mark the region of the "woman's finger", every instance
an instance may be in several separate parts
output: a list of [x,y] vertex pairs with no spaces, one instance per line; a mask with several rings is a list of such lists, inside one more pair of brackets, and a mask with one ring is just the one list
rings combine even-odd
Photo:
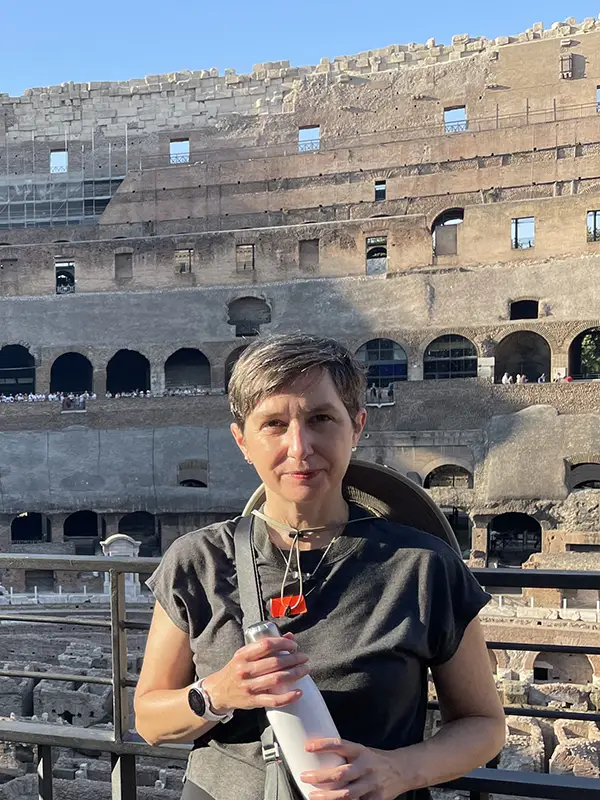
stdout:
[[363,746],[346,740],[333,738],[321,738],[309,740],[304,747],[309,752],[334,752],[344,757],[349,761],[355,760],[364,750]]
[[309,667],[305,664],[301,664],[286,670],[282,670],[274,672],[248,680],[246,684],[246,688],[250,693],[255,695],[277,690],[278,691],[295,682],[309,673]]
[[308,771],[301,774],[302,781],[320,789],[339,789],[361,778],[363,774],[363,770],[358,761],[352,762],[337,766]]
[[340,789],[316,789],[309,793],[310,800],[365,800],[375,788],[371,779],[366,777]]

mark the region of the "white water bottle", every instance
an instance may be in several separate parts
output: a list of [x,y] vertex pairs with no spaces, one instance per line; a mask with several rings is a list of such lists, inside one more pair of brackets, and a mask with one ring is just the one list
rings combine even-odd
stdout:
[[[344,758],[335,753],[313,753],[305,751],[305,743],[312,738],[339,738],[338,731],[320,691],[310,676],[306,675],[291,685],[285,687],[286,692],[295,689],[303,691],[301,697],[289,705],[273,709],[266,709],[266,714],[291,774],[304,798],[308,800],[310,792],[315,790],[313,786],[302,781],[299,776],[306,771],[338,766],[346,763]],[[254,642],[264,638],[278,638],[282,635],[274,622],[263,622],[250,626],[245,632],[246,643]]]

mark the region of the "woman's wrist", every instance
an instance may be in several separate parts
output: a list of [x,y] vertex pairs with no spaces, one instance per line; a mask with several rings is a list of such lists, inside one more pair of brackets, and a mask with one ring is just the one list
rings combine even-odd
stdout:
[[217,671],[203,679],[202,685],[210,700],[210,708],[213,713],[219,715],[224,715],[234,710],[228,703],[221,677]]

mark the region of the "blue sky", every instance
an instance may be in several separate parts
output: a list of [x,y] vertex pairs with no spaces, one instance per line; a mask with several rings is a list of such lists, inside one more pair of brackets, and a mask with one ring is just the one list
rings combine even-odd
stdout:
[[548,27],[555,21],[575,16],[579,21],[598,14],[598,3],[541,1],[474,2],[470,0],[420,3],[397,0],[270,0],[223,0],[209,3],[204,0],[172,0],[168,2],[153,0],[105,0],[101,3],[39,0],[17,3],[4,1],[2,11],[2,46],[0,50],[0,93],[21,94],[26,88],[56,84],[66,81],[118,80],[183,69],[234,68],[239,72],[248,72],[256,62],[287,59],[294,65],[317,64],[321,57],[349,54],[396,43],[423,42],[432,36],[440,43],[448,43],[454,34],[484,35],[489,38],[518,33],[540,20]]

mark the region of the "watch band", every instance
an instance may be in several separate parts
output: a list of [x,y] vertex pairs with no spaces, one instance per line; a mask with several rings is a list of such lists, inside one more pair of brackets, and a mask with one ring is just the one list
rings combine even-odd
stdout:
[[191,701],[190,706],[192,710],[204,719],[215,722],[226,723],[233,718],[234,710],[221,715],[215,713],[212,709],[210,696],[202,684],[204,679],[200,679],[190,686],[189,695],[195,693],[201,697],[203,702],[203,709],[201,714]]

